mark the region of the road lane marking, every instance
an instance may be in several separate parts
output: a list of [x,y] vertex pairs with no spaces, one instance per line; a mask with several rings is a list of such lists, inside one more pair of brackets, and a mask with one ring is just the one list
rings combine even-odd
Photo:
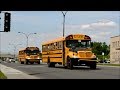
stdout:
[[29,65],[25,66],[16,66],[19,67],[27,68],[36,67],[46,67],[44,66],[32,66]]

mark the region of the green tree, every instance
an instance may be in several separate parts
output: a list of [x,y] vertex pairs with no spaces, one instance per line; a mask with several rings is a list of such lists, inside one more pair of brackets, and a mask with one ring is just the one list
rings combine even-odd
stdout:
[[103,43],[101,42],[92,42],[93,46],[92,44],[92,48],[93,54],[94,52],[96,56],[100,59],[102,59],[102,52],[104,52],[104,57],[109,58],[110,46],[111,45],[107,45],[104,41]]

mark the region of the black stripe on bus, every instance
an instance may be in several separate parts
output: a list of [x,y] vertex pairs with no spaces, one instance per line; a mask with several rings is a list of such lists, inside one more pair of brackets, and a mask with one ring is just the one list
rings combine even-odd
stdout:
[[49,54],[41,54],[44,55],[50,55],[59,54],[63,54],[61,53],[51,53]]
[[[54,50],[49,50],[52,51],[61,50],[63,49],[56,49]],[[43,52],[47,52],[45,51],[47,50],[43,51]]]
[[[49,57],[50,58],[63,58],[61,57]],[[43,57],[43,58],[47,58],[47,57]]]

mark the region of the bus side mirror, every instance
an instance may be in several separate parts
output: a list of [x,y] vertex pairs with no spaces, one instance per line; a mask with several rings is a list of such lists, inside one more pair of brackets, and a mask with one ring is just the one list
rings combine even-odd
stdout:
[[93,47],[93,42],[91,42],[91,47]]

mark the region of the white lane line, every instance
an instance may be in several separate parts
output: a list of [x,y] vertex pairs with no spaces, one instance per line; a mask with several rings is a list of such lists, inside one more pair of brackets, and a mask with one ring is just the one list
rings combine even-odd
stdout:
[[46,67],[44,66],[16,66],[19,67],[29,68],[34,67]]

